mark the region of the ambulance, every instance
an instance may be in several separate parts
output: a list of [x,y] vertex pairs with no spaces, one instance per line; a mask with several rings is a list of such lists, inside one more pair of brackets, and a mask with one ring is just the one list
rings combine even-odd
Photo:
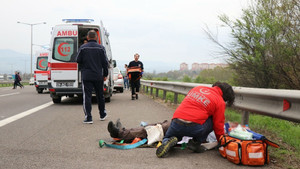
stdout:
[[43,93],[43,90],[46,90],[48,87],[48,69],[47,71],[48,65],[48,58],[49,52],[47,51],[38,51],[36,57],[36,69],[34,72],[34,81],[37,93]]
[[50,43],[50,54],[48,58],[48,85],[50,93],[51,98],[54,103],[61,103],[61,96],[74,97],[75,94],[79,97],[82,97],[82,87],[81,72],[76,61],[77,54],[79,47],[83,44],[86,39],[88,31],[93,30],[97,31],[98,37],[98,43],[103,45],[106,50],[107,59],[109,63],[108,73],[108,77],[106,81],[104,81],[104,97],[106,102],[110,102],[113,91],[114,82],[113,81],[113,69],[116,65],[115,60],[112,60],[112,56],[110,44],[109,39],[109,34],[103,26],[102,21],[100,25],[93,24],[94,20],[90,19],[63,19],[64,24],[57,25],[53,28]]

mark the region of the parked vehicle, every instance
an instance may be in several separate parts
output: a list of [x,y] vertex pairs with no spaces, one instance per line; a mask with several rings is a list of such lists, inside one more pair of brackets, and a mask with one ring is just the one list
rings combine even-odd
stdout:
[[115,61],[112,60],[112,56],[110,44],[108,37],[109,37],[109,34],[102,24],[101,25],[91,24],[95,20],[89,19],[63,19],[65,24],[56,25],[53,29],[50,44],[50,54],[48,60],[48,71],[49,69],[48,78],[48,85],[51,97],[54,103],[61,103],[61,96],[67,96],[72,97],[75,95],[82,97],[82,91],[81,72],[76,61],[76,58],[79,47],[83,44],[89,30],[95,30],[98,35],[98,43],[103,45],[106,49],[107,59],[109,63],[109,74],[107,79],[104,83],[104,93],[105,101],[109,102],[112,95],[114,82],[113,79],[113,67],[115,67]]
[[29,81],[29,85],[34,85],[35,84],[34,79],[34,77],[31,77]]
[[38,52],[37,53],[36,65],[36,69],[34,72],[34,79],[36,90],[39,93],[43,93],[43,90],[46,90],[48,87],[48,70],[47,72],[48,64],[48,59],[49,51],[40,51]]
[[123,75],[121,73],[120,69],[117,67],[115,67],[114,70],[114,89],[117,91],[121,91],[119,92],[123,93],[124,87],[124,82]]

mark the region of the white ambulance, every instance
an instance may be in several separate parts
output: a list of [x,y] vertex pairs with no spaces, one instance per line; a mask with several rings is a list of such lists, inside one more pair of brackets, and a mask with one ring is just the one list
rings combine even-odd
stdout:
[[112,95],[114,83],[113,80],[113,69],[116,64],[112,57],[110,43],[108,38],[109,34],[103,26],[103,24],[99,25],[93,24],[91,23],[95,21],[91,19],[62,19],[65,24],[57,25],[53,28],[52,35],[50,43],[50,54],[48,58],[48,85],[51,97],[54,103],[60,103],[62,96],[74,97],[76,95],[82,98],[82,91],[81,72],[78,67],[76,60],[77,54],[79,48],[85,41],[89,30],[95,30],[98,35],[98,43],[103,45],[106,49],[107,59],[109,63],[108,77],[104,84],[104,96],[106,102],[110,102],[110,98]]
[[43,93],[43,90],[46,90],[48,87],[48,70],[47,72],[48,64],[48,58],[49,52],[47,51],[38,51],[36,56],[36,69],[34,72],[34,81],[37,93]]

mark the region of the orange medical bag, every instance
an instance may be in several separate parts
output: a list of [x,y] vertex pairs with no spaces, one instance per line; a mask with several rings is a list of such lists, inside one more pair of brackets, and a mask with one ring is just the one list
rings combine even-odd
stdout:
[[269,162],[268,145],[278,148],[280,146],[266,139],[260,140],[244,140],[229,136],[229,135],[225,134],[220,137],[219,144],[219,151],[221,155],[222,156],[232,162],[236,164],[250,165],[252,166],[268,164]]

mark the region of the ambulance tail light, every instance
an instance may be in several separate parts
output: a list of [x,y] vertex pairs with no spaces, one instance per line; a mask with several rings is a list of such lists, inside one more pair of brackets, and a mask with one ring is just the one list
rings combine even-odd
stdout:
[[37,88],[40,86],[36,85],[34,86]]
[[49,89],[50,92],[55,92],[55,89]]
[[104,92],[108,91],[107,90],[106,86],[104,89]]
[[51,63],[48,62],[48,69],[47,73],[48,77],[48,80],[51,80]]
[[34,81],[36,81],[36,71],[34,71]]

